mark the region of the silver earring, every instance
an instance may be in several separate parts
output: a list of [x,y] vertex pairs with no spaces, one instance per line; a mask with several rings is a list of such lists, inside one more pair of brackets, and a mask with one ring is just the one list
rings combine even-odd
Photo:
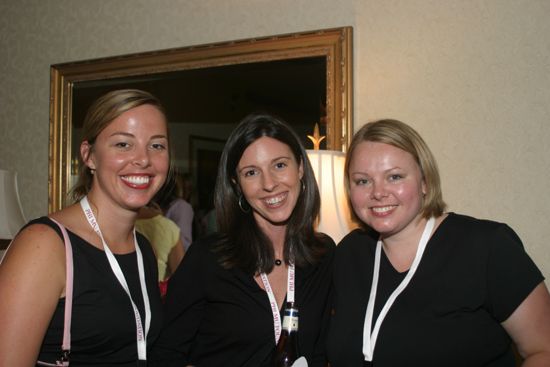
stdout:
[[243,206],[242,199],[243,199],[243,195],[240,195],[238,200],[238,204],[240,208],[243,213],[246,213],[250,212],[250,207],[247,208],[249,209],[245,209]]
[[302,181],[304,180],[300,180],[302,185],[302,193],[305,192],[306,187],[304,182]]

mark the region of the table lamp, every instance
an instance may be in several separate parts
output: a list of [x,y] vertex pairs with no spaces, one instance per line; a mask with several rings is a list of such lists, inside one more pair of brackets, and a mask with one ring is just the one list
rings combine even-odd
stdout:
[[326,150],[319,150],[319,143],[325,138],[319,134],[318,126],[316,123],[313,136],[308,135],[308,137],[313,142],[314,150],[306,150],[314,172],[317,182],[321,199],[321,210],[317,230],[331,236],[337,244],[341,239],[355,227],[352,220],[350,210],[345,192],[344,183],[344,173],[345,153],[340,151]]
[[26,222],[23,214],[18,191],[17,178],[17,173],[15,172],[0,169],[0,260],[10,241],[13,239],[20,229]]

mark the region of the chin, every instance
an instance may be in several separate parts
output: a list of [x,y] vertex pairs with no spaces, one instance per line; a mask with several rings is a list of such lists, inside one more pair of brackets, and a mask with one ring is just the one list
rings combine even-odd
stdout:
[[389,232],[393,230],[393,224],[391,223],[386,223],[385,221],[381,221],[379,217],[373,220],[370,217],[369,220],[364,222],[369,226],[378,232],[381,233]]
[[148,197],[146,198],[141,198],[131,199],[126,201],[125,204],[129,209],[134,209],[136,210],[147,205],[153,197]]

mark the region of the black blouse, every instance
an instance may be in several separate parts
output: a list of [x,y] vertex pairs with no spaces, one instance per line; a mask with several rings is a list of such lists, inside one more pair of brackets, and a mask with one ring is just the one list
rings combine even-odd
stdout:
[[[544,278],[541,273],[526,253],[520,240],[513,230],[505,224],[450,213],[430,239],[418,268],[410,282],[391,307],[381,326],[374,351],[373,366],[382,367],[398,366],[451,367],[477,366],[506,367],[515,365],[509,336],[501,325]],[[362,350],[364,320],[372,279],[376,238],[360,230],[356,230],[344,238],[337,248],[334,269],[335,304],[328,339],[328,355],[332,367],[360,367],[364,365]],[[379,309],[399,282],[399,275],[388,260],[383,258],[381,262],[379,286],[375,308]]]
[[[267,293],[259,287],[253,277],[238,269],[226,270],[219,265],[216,254],[211,251],[216,239],[212,237],[193,244],[169,283],[165,307],[165,320],[161,335],[153,350],[153,365],[162,367],[191,365],[212,367],[221,366],[243,366],[254,367],[269,366],[275,346],[273,318]],[[306,357],[310,366],[325,366],[325,336],[329,315],[334,242],[328,236],[324,242],[328,250],[320,262],[315,265],[296,269],[296,304],[300,311],[299,332],[299,352]]]
[[[137,362],[136,328],[134,312],[128,295],[119,283],[110,266],[104,251],[97,248],[70,231],[68,231],[73,253],[74,276],[71,330],[71,366],[135,366]],[[148,241],[138,232],[137,236],[138,244],[143,255],[145,275],[151,310],[151,323],[147,339],[148,352],[160,331],[162,310],[158,285],[158,274],[155,256]],[[38,360],[51,363],[60,355],[63,334],[65,298],[61,298],[58,303],[42,344]],[[144,322],[144,306],[138,272],[136,252],[115,256],[123,272],[134,300]],[[28,225],[38,223],[49,225],[61,235],[60,228],[47,217],[32,220]]]

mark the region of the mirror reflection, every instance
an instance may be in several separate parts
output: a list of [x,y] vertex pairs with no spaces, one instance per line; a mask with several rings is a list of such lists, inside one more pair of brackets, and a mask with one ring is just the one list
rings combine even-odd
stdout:
[[[176,171],[184,177],[188,186],[188,201],[192,206],[197,219],[194,233],[200,234],[208,229],[207,213],[213,208],[212,199],[219,160],[226,138],[241,119],[253,111],[264,111],[281,116],[284,120],[289,122],[301,138],[305,147],[311,148],[312,143],[306,136],[312,133],[315,123],[319,123],[321,135],[326,135],[326,63],[324,57],[313,57],[233,65],[222,68],[216,67],[163,73],[147,77],[120,78],[107,82],[88,81],[79,83],[73,88],[73,106],[80,106],[73,116],[71,170],[70,186],[75,183],[78,176],[78,157],[81,127],[88,108],[96,99],[119,85],[148,91],[160,99],[166,110],[172,142],[172,152]],[[320,148],[326,150],[326,141],[322,140]]]
[[78,173],[78,157],[81,126],[87,109],[96,98],[111,90],[125,88],[143,89],[157,96],[166,108],[176,169],[190,181],[192,192],[190,200],[199,216],[210,208],[218,161],[225,141],[233,127],[246,115],[257,110],[277,114],[292,125],[309,150],[313,146],[307,136],[318,122],[321,135],[327,135],[320,149],[344,150],[351,133],[351,27],[335,29],[175,49],[54,65],[51,69],[52,96],[50,110],[50,197],[49,210],[54,211],[68,204],[67,194]]

